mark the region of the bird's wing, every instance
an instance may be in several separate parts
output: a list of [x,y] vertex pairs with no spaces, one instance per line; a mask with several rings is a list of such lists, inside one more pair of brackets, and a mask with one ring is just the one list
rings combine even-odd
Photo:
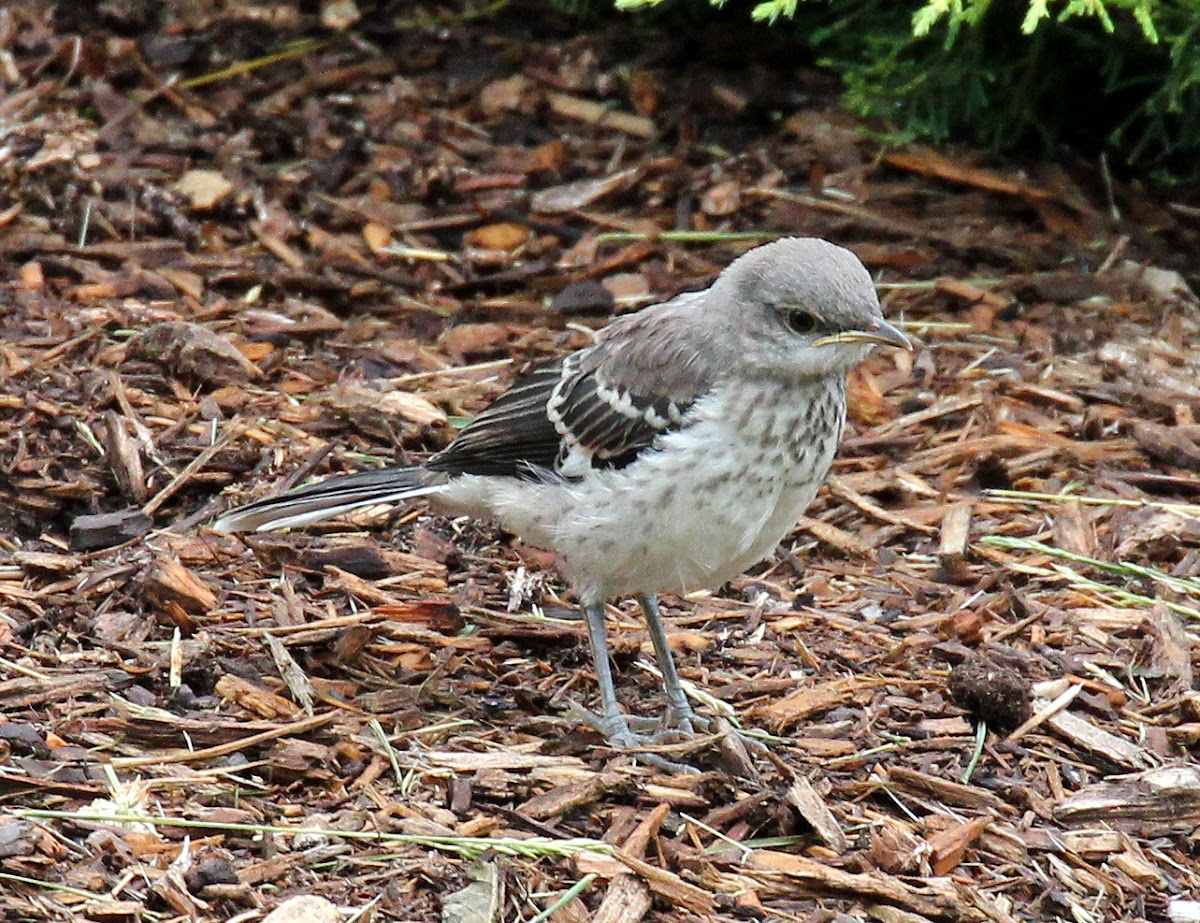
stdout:
[[543,477],[548,471],[572,480],[594,469],[624,467],[653,445],[657,438],[679,427],[693,403],[713,386],[715,375],[697,362],[698,352],[675,313],[665,309],[686,305],[693,296],[685,296],[614,322],[594,345],[528,372],[461,432],[455,441],[427,462],[427,469],[449,473]]
[[464,428],[453,442],[425,463],[427,469],[455,474],[508,475],[526,475],[535,470],[552,470],[560,449],[561,437],[547,413],[547,407],[552,395],[563,379],[563,359],[559,359],[528,371]]

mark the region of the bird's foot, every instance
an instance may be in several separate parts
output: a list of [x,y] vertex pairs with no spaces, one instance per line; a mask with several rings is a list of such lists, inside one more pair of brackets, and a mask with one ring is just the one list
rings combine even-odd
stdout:
[[[700,715],[688,709],[685,714],[668,707],[664,718],[635,715],[621,715],[626,727],[647,745],[659,746],[690,740],[702,735],[721,737],[729,735],[735,736],[752,752],[760,754],[767,752],[768,748],[760,739],[720,717],[711,718]],[[603,717],[580,706],[576,706],[579,715],[590,727],[608,736],[612,736]]]
[[656,719],[621,714],[601,716],[575,703],[572,709],[582,721],[603,735],[614,749],[627,752],[639,761],[665,772],[676,773],[698,773],[698,768],[670,759],[664,755],[664,751],[672,751],[672,755],[689,752],[696,747],[687,745],[686,740],[694,735],[690,731],[684,732],[681,728],[665,727]]
[[664,720],[664,727],[676,729],[690,738],[695,738],[698,732],[706,736],[706,743],[711,743],[721,754],[720,762],[741,778],[757,778],[758,774],[750,755],[766,756],[769,750],[764,743],[719,716],[708,718],[695,713],[686,699],[669,704]]
[[607,735],[608,743],[614,748],[628,753],[635,759],[664,772],[675,774],[697,774],[700,770],[694,766],[668,758],[662,751],[677,749],[680,745],[662,741],[661,732],[650,734],[639,734],[627,728]]
[[747,751],[761,755],[768,753],[768,747],[759,739],[721,717],[709,718],[697,714],[689,710],[686,715],[675,717],[669,709],[667,717],[667,726],[684,731],[689,737],[698,734],[711,735],[721,740],[728,738],[736,738]]
[[663,719],[662,726],[666,729],[674,729],[689,737],[695,736],[697,732],[704,733],[710,733],[711,721],[696,714],[685,701],[681,707],[676,705],[669,705]]
[[[574,709],[583,722],[612,740],[619,736],[628,736],[639,741],[640,746],[662,747],[690,740],[697,736],[692,720],[673,720],[669,717],[665,719],[620,713],[608,718],[577,705]],[[707,720],[701,719],[707,727]]]
[[[665,727],[652,721],[648,722],[655,729],[648,733],[635,732],[626,718],[624,730],[605,734],[613,746],[630,751],[639,759],[662,770],[678,773],[694,773],[698,771],[694,766],[678,762],[668,757],[684,757],[702,750],[716,751],[716,764],[740,778],[758,779],[759,775],[751,755],[768,756],[769,750],[765,744],[719,716],[711,719],[692,715],[672,727]],[[647,719],[637,719],[636,723],[645,727]],[[653,752],[646,752],[652,746]]]
[[715,749],[720,752],[727,767],[743,778],[757,777],[750,754],[764,755],[768,749],[762,742],[733,727],[722,718],[708,718],[691,713],[680,715],[669,710],[663,720],[619,713],[605,718],[576,704],[573,709],[582,721],[603,735],[614,749],[628,752],[639,761],[663,771],[675,773],[697,773],[697,768],[674,759],[705,749]]
[[[661,744],[679,740],[683,736],[677,727],[665,725],[660,719],[645,716],[633,715],[623,715],[624,722],[635,735],[657,744]],[[603,719],[596,715],[592,715],[593,720],[587,721],[592,727],[608,735]]]
[[[707,733],[710,722],[689,712],[685,715],[674,714],[670,708],[662,718],[634,715],[622,715],[626,723],[633,732],[659,744],[676,743],[696,737],[698,733]],[[593,727],[602,730],[596,723],[589,722]],[[595,721],[603,721],[598,716]]]

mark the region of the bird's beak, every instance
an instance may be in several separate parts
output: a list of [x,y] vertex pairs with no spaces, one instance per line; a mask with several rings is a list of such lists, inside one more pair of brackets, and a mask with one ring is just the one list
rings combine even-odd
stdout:
[[817,339],[813,344],[817,346],[830,345],[838,343],[866,343],[892,346],[913,351],[914,346],[907,336],[897,328],[883,319],[875,320],[867,329],[844,331]]

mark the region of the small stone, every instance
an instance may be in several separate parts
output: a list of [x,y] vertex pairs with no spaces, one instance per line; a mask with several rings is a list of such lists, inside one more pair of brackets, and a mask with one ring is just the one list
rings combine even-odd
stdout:
[[153,325],[129,343],[128,356],[158,362],[177,374],[197,379],[207,384],[222,386],[234,382],[245,382],[260,375],[259,371],[228,338],[199,324],[172,320]]
[[203,888],[213,884],[237,884],[239,880],[236,871],[228,859],[218,856],[210,856],[202,859],[192,866],[185,875],[186,884],[192,893],[197,893]]
[[473,246],[487,249],[512,250],[526,243],[531,235],[528,227],[514,222],[500,222],[483,226],[473,230],[466,235],[467,242]]
[[701,198],[701,210],[707,215],[717,217],[727,216],[737,211],[741,205],[740,189],[738,183],[727,181],[716,185],[705,192]]
[[188,198],[193,208],[200,211],[212,209],[224,198],[232,192],[234,187],[221,172],[216,170],[199,169],[186,172],[176,184],[176,189]]
[[138,509],[134,508],[110,513],[79,515],[72,523],[70,529],[70,546],[72,551],[89,551],[119,545],[146,535],[153,526],[153,520]]
[[308,895],[301,895],[289,899],[280,905],[263,919],[263,923],[340,923],[341,917],[335,904],[321,897]]
[[553,297],[549,308],[556,313],[565,315],[586,314],[609,314],[614,310],[615,302],[613,294],[598,280],[591,279],[569,284]]

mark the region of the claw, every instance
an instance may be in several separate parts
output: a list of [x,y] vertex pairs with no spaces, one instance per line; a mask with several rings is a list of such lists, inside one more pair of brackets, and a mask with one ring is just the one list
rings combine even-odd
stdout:
[[700,770],[693,766],[672,760],[650,751],[657,746],[656,735],[640,735],[628,730],[608,736],[609,743],[616,749],[627,752],[636,760],[664,772],[675,774],[699,774]]

